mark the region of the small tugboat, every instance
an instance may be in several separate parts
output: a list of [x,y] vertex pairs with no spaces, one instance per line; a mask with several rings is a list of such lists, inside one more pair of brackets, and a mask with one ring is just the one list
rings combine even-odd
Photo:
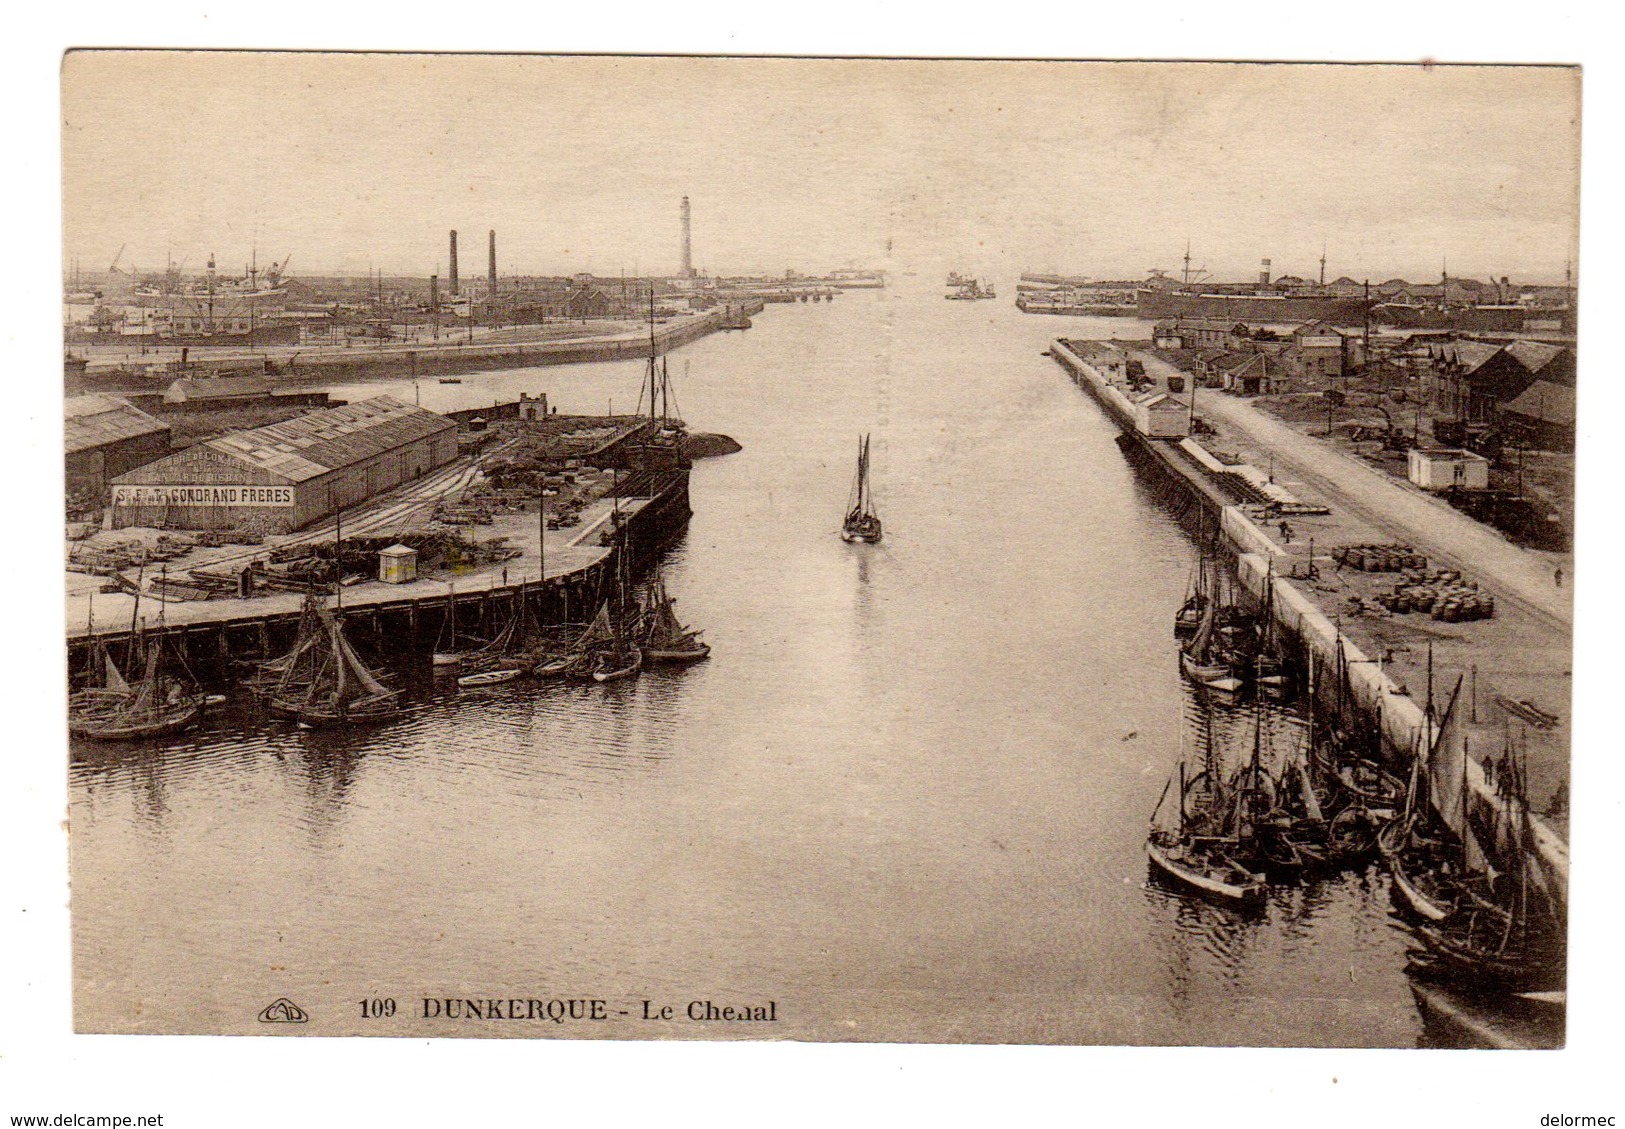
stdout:
[[870,464],[869,458],[870,436],[866,434],[860,438],[857,468],[841,536],[848,543],[879,543],[883,536],[883,526],[874,508],[869,478]]

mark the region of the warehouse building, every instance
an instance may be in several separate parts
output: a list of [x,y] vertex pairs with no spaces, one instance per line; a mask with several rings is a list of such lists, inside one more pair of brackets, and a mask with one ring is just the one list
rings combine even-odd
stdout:
[[113,525],[201,529],[245,528],[269,533],[290,532],[423,475],[457,458],[456,425],[443,417],[390,396],[382,396],[247,431],[234,432],[204,442],[113,480]]
[[82,395],[65,398],[66,487],[68,491],[104,491],[112,479],[135,468],[162,458],[171,452],[171,430],[169,426],[118,398],[100,395]]

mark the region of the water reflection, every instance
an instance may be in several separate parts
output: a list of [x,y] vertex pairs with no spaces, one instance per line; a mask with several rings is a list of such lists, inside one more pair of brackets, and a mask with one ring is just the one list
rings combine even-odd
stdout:
[[[1380,882],[1361,873],[1283,890],[1248,916],[1167,893],[1146,881],[1145,820],[1179,758],[1249,756],[1260,718],[1250,705],[1206,709],[1180,682],[1170,628],[1194,551],[1177,522],[1122,458],[1111,426],[1042,351],[1050,336],[1147,332],[1130,322],[1025,317],[1009,306],[968,312],[932,293],[885,292],[762,316],[751,331],[692,344],[682,401],[691,422],[738,438],[745,451],[695,467],[693,524],[662,565],[666,584],[714,648],[709,661],[606,685],[524,682],[463,691],[420,660],[396,666],[409,714],[365,732],[302,731],[236,699],[185,738],[148,746],[72,748],[77,1019],[84,1030],[217,1030],[231,984],[285,995],[270,965],[301,978],[301,1006],[349,999],[353,985],[484,992],[543,983],[601,995],[738,993],[784,1002],[780,1038],[1395,1045],[1414,1041],[1418,1026]],[[637,389],[640,363],[477,374],[433,391],[449,409],[546,390],[562,412],[594,410]],[[851,437],[870,429],[888,537],[879,547],[846,546],[836,531],[849,486]],[[1273,757],[1302,737],[1291,709],[1269,706],[1257,731]],[[381,384],[332,390],[346,400],[400,389]]]

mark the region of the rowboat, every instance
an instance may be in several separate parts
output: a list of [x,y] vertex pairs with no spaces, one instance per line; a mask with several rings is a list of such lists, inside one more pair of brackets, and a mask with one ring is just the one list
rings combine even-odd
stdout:
[[457,683],[459,687],[478,687],[505,683],[516,679],[524,673],[523,669],[509,668],[491,670],[459,677]]
[[634,676],[641,670],[643,659],[641,650],[636,647],[628,647],[620,651],[610,651],[603,654],[591,675],[593,681],[601,683],[619,680]]
[[670,662],[677,663],[698,661],[707,658],[710,652],[710,647],[696,638],[691,638],[692,646],[687,648],[643,648],[643,657],[648,662]]

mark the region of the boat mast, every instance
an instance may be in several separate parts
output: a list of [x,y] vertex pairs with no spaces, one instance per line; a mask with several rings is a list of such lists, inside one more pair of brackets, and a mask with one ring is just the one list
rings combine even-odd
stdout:
[[863,435],[860,457],[860,465],[859,504],[861,513],[867,517],[869,510],[869,434]]
[[342,507],[335,509],[335,543],[334,548],[335,582],[335,613],[342,614]]

